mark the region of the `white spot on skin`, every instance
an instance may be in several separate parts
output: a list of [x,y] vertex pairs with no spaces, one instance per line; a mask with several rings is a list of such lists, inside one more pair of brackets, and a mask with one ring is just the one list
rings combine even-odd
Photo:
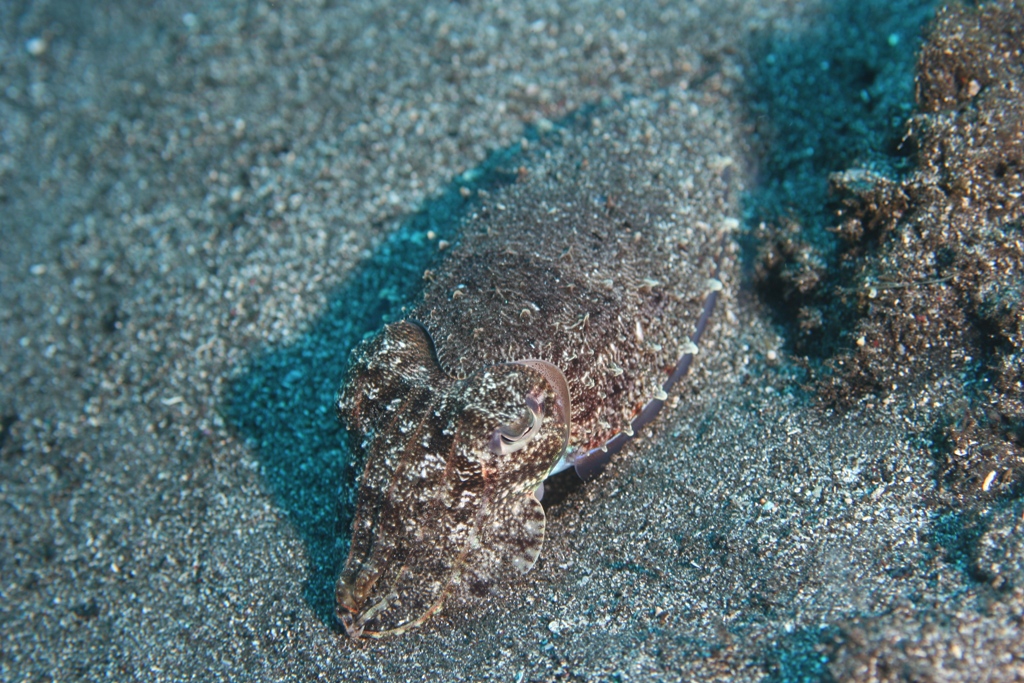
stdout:
[[512,559],[512,563],[515,569],[520,573],[524,573],[530,568],[531,564],[528,560],[517,556]]
[[738,218],[723,218],[722,224],[722,228],[730,232],[733,232],[739,229],[741,223]]
[[708,168],[714,172],[719,173],[734,163],[733,157],[726,155],[713,155],[708,161]]

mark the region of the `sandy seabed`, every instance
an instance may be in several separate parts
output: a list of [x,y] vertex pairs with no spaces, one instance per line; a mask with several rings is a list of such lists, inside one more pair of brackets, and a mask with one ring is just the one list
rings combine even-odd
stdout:
[[[1021,268],[1021,10],[1013,1],[942,13],[927,1],[648,2],[631,9],[600,2],[337,3],[333,2],[81,3],[54,0],[0,5],[0,631],[0,675],[9,681],[163,680],[1019,680],[1024,678],[1024,543],[1022,539]],[[333,584],[346,549],[357,471],[332,407],[352,346],[397,314],[465,212],[465,186],[486,181],[524,137],[549,134],[581,108],[627,106],[639,99],[684,106],[726,162],[736,188],[714,211],[738,226],[723,306],[678,404],[592,483],[558,486],[548,500],[545,551],[526,579],[469,608],[456,602],[418,631],[390,641],[353,643],[333,623]]]

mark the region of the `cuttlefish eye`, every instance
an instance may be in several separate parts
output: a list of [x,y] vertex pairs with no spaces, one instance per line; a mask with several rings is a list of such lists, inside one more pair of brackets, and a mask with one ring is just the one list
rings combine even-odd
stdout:
[[563,374],[553,365],[535,359],[484,367],[460,382],[442,373],[428,333],[413,322],[391,324],[354,358],[338,407],[351,433],[353,444],[366,455],[349,555],[337,585],[337,617],[351,637],[396,635],[422,623],[438,610],[448,594],[486,595],[496,582],[528,571],[538,557],[544,536],[544,511],[533,492],[564,453],[569,435],[570,398]]
[[543,398],[530,394],[525,397],[526,409],[522,418],[511,425],[503,425],[496,429],[491,437],[488,448],[495,455],[506,455],[520,450],[526,447],[529,443],[540,431],[543,420]]

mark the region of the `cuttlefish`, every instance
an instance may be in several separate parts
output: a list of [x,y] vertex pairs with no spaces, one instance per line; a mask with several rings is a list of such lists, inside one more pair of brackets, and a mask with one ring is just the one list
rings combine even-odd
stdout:
[[364,460],[348,557],[336,586],[336,615],[351,638],[393,636],[425,623],[452,595],[483,596],[530,570],[538,560],[545,537],[545,512],[539,500],[545,478],[570,467],[588,479],[664,407],[693,362],[722,289],[731,244],[726,234],[737,222],[726,218],[737,186],[730,160],[712,147],[709,135],[696,134],[680,102],[668,96],[597,109],[534,141],[520,153],[515,183],[479,196],[438,269],[425,273],[423,286],[406,315],[355,349],[337,403],[338,413]]

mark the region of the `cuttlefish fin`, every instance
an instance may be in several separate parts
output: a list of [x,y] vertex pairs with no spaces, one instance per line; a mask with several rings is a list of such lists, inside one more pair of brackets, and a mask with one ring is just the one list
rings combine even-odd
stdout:
[[494,584],[528,572],[535,565],[544,543],[546,520],[542,505],[532,492],[513,495],[492,505],[479,531],[479,545],[474,549],[472,559],[466,563],[468,569],[464,579],[472,595],[481,596],[489,594]]

